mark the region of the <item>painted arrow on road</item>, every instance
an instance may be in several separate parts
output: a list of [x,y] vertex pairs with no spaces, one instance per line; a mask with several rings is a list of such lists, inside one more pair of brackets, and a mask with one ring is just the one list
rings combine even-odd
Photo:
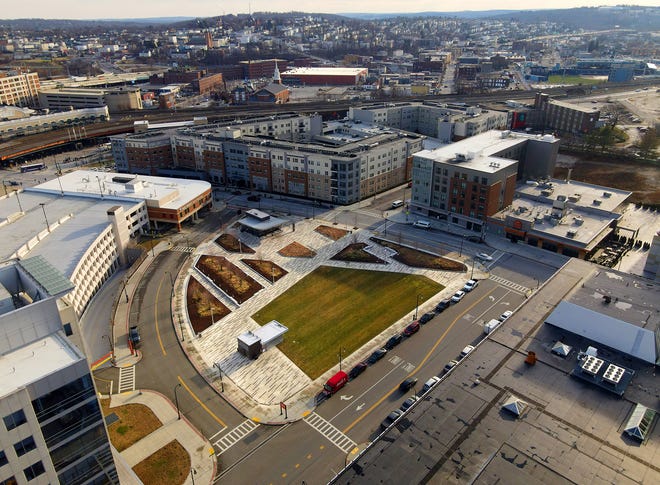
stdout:
[[361,411],[364,407],[366,404],[367,403],[362,403],[356,407],[356,411]]
[[353,398],[352,394],[351,396],[340,395],[340,400],[349,400]]
[[495,301],[495,297],[491,295],[488,296],[489,300],[494,302]]

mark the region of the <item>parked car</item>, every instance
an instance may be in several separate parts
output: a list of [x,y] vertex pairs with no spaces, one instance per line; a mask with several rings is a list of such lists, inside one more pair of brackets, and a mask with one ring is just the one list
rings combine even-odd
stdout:
[[426,392],[433,387],[439,382],[440,382],[440,378],[436,376],[433,376],[425,382],[422,388],[422,393]]
[[444,372],[448,372],[455,367],[458,363],[456,360],[450,360],[444,367]]
[[475,255],[475,258],[484,261],[491,261],[493,260],[492,256],[489,255],[485,253],[479,253]]
[[417,320],[408,325],[404,330],[403,333],[404,336],[408,337],[419,331],[420,327],[420,324],[418,320]]
[[400,343],[403,339],[403,335],[399,334],[395,334],[387,341],[384,347],[385,349],[390,350],[391,350]]
[[398,410],[394,410],[382,421],[380,427],[384,430],[386,429],[394,423],[398,418],[402,416],[402,411]]
[[465,292],[461,290],[458,290],[451,298],[451,302],[453,303],[457,303],[461,301],[464,297],[465,296]]
[[400,410],[404,412],[408,410],[419,398],[415,395],[413,395],[406,399],[402,404],[400,408]]
[[131,342],[134,348],[138,347],[141,341],[139,330],[137,326],[131,326],[129,329],[129,339]]
[[391,204],[391,208],[393,209],[401,207],[404,205],[404,201],[402,200],[394,200]]
[[477,236],[467,236],[466,239],[467,241],[475,243],[483,243],[483,239],[481,237]]
[[410,377],[401,382],[399,389],[402,392],[406,392],[415,386],[418,380],[418,379],[414,377]]
[[258,195],[249,195],[247,198],[247,200],[253,202],[257,202],[260,200],[260,196]]
[[471,291],[478,286],[478,281],[473,279],[469,279],[465,284],[462,291],[469,292]]
[[452,302],[448,299],[444,299],[436,305],[435,309],[436,313],[440,313],[450,306]]
[[357,364],[350,370],[348,375],[350,379],[354,379],[367,369],[368,365],[366,362],[362,361]]
[[430,229],[431,225],[429,221],[422,220],[418,220],[413,223],[414,228],[415,227],[425,229]]
[[367,360],[368,365],[372,365],[374,364],[385,356],[387,352],[387,349],[383,348],[382,348],[375,351],[371,354]]
[[461,350],[460,357],[463,358],[465,357],[474,350],[475,347],[471,345],[467,345],[462,351]]
[[435,315],[433,312],[428,312],[421,316],[419,320],[420,324],[425,324],[431,320]]
[[499,320],[501,322],[503,322],[509,318],[513,313],[513,311],[509,310],[507,310],[500,315]]

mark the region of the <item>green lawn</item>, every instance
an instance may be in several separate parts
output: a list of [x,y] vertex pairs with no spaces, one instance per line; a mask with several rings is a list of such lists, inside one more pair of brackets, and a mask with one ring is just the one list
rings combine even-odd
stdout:
[[565,76],[559,75],[551,75],[548,79],[548,84],[567,84],[578,85],[576,84],[591,85],[600,84],[606,81],[600,79],[586,78],[576,75],[569,75]]
[[276,319],[289,328],[279,348],[313,380],[338,362],[338,356],[340,345],[343,349],[346,357],[416,307],[418,294],[420,303],[429,299],[442,290],[443,286],[423,276],[389,272],[360,270],[321,266],[301,280],[286,292],[252,316],[260,325]]

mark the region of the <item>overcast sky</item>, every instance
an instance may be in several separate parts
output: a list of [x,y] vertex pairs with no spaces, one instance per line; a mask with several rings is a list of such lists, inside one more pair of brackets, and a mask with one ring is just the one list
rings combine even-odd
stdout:
[[[473,0],[469,2],[456,0],[361,0],[332,0],[324,2],[313,0],[145,0],[3,0],[0,12],[0,18],[8,19],[23,18],[58,18],[75,19],[171,17],[177,16],[196,17],[205,17],[240,13],[274,11],[278,12],[297,11],[320,13],[374,12],[389,13],[435,11],[488,10],[497,9],[564,8],[584,6],[613,5],[627,3],[621,0],[546,0],[542,2],[531,2],[527,0]],[[660,0],[633,0],[630,4],[653,6],[660,6]]]

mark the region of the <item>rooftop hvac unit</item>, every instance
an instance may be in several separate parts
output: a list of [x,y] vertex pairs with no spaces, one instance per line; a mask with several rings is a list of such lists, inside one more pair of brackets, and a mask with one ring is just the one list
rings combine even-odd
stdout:
[[594,199],[593,202],[594,205],[599,206],[602,204],[602,200],[600,199]]
[[553,191],[550,189],[545,189],[541,191],[541,195],[545,197],[549,197],[552,193]]
[[592,375],[596,375],[604,364],[603,360],[593,356],[587,356],[582,364],[582,370],[587,373]]
[[574,221],[576,225],[581,226],[583,224],[584,220],[580,217],[574,217]]
[[606,198],[607,198],[611,197],[612,193],[610,192],[605,191],[604,193],[603,191],[603,197]]
[[577,230],[568,230],[567,233],[567,237],[571,238],[575,238],[575,237],[577,234]]
[[581,197],[581,195],[579,194],[574,194],[569,196],[568,195],[568,200],[573,203],[575,203],[579,201]]
[[618,384],[624,375],[625,369],[614,364],[609,364],[609,366],[607,367],[603,376],[603,379],[613,384]]

